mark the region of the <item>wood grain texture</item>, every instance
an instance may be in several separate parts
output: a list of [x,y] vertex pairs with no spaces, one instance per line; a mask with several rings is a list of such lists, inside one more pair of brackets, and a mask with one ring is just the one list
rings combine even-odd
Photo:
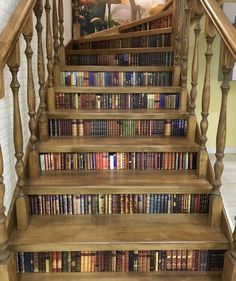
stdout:
[[33,72],[32,65],[33,50],[32,49],[31,44],[33,36],[33,20],[31,15],[23,31],[24,38],[26,43],[26,48],[25,52],[27,60],[27,100],[28,108],[29,122],[30,138],[30,142],[31,150],[29,154],[29,176],[32,178],[37,178],[39,175],[39,164],[37,160],[38,156],[38,154],[36,150],[37,134],[36,130],[37,128],[36,115],[36,97],[35,92]]
[[[167,27],[169,28],[163,28],[148,30],[141,31],[137,32],[121,33],[122,34],[109,35],[105,37],[105,40],[113,40],[117,39],[130,38],[146,36],[157,34],[173,33],[172,32],[172,27]],[[104,41],[104,37],[81,37],[79,40],[75,40],[74,43],[86,43],[93,42]]]
[[192,77],[192,81],[191,83],[192,87],[190,93],[190,103],[189,105],[190,109],[190,113],[193,115],[195,115],[195,110],[196,106],[195,101],[196,103],[197,93],[198,78],[199,72],[199,40],[201,29],[200,23],[201,17],[198,13],[196,16],[195,14],[195,21],[196,21],[194,30],[195,34],[195,39],[193,56],[192,61],[192,71],[191,75]]
[[94,65],[86,66],[77,66],[71,65],[69,66],[62,66],[60,67],[60,71],[74,71],[78,72],[89,71],[97,72],[95,71],[101,72],[105,71],[112,72],[116,71],[117,72],[133,71],[142,72],[149,72],[168,71],[173,71],[174,68],[170,66],[92,66]]
[[89,110],[75,110],[71,109],[69,110],[57,110],[48,112],[48,119],[80,119],[99,120],[103,119],[112,120],[120,119],[129,120],[153,120],[162,119],[160,120],[169,119],[189,119],[189,113],[178,110],[171,110],[141,109],[137,109],[131,110],[133,109],[123,110],[125,109],[117,110],[101,110],[97,109]]
[[208,118],[210,105],[211,89],[211,62],[213,54],[212,47],[212,45],[214,41],[215,36],[216,36],[214,27],[212,22],[210,18],[206,16],[206,25],[205,36],[207,45],[207,49],[205,54],[206,60],[205,76],[204,81],[202,97],[202,113],[201,111],[202,118],[200,123],[201,133],[200,139],[201,143],[201,148],[202,150],[206,150],[207,135],[208,127]]
[[223,74],[223,81],[221,87],[222,97],[221,102],[221,106],[217,132],[216,141],[216,161],[214,165],[215,176],[214,189],[215,187],[214,193],[219,196],[219,191],[222,184],[221,179],[224,167],[223,162],[224,153],[226,142],[227,119],[227,103],[228,95],[230,88],[230,84],[229,82],[231,73],[234,65],[234,61],[230,52],[226,45],[222,43],[221,56],[221,66]]
[[25,165],[23,159],[24,155],[23,150],[23,134],[21,116],[20,108],[19,103],[19,91],[20,85],[18,79],[18,73],[20,65],[20,53],[19,42],[16,43],[15,48],[11,54],[7,63],[9,68],[12,75],[12,80],[10,86],[12,90],[13,98],[13,136],[15,152],[16,163],[15,167],[17,176],[17,186],[19,189],[19,196],[16,202],[17,228],[20,230],[26,229],[29,223],[29,211],[26,198],[24,195],[25,177]]
[[38,0],[21,0],[18,5],[16,9],[9,20],[8,23],[3,30],[0,35],[0,50],[1,48],[0,60],[3,64],[3,66],[6,64],[9,57],[17,42],[24,27],[28,20],[37,1]]
[[155,47],[151,48],[123,48],[105,49],[91,49],[93,50],[87,49],[83,50],[83,49],[76,50],[68,49],[66,50],[66,54],[69,55],[79,55],[98,54],[102,54],[106,53],[108,55],[113,54],[132,53],[154,53],[171,52],[173,51],[173,47]]
[[53,36],[54,42],[53,40],[54,52],[54,63],[57,64],[59,63],[59,46],[60,48],[59,39],[59,28],[58,23],[59,25],[58,18],[58,10],[57,1],[55,0],[53,0],[53,19]]
[[233,59],[236,60],[236,31],[232,24],[217,2],[218,1],[212,0],[200,0],[206,12],[209,16],[214,24],[222,39],[227,46],[230,51],[231,55],[235,58]]
[[129,137],[85,137],[81,138],[77,137],[72,138],[68,137],[57,137],[53,138],[51,137],[48,141],[42,142],[38,144],[38,148],[39,152],[94,152],[195,152],[199,151],[199,145],[195,143],[187,142],[185,138],[173,137],[162,137],[158,138],[154,137],[137,137],[133,138]]
[[48,173],[44,173],[37,179],[28,181],[25,190],[26,194],[105,194],[129,194],[138,194],[159,193],[192,194],[211,193],[213,188],[211,184],[205,179],[200,179],[191,172],[187,171],[178,173],[174,171],[78,171],[80,172]]
[[36,27],[38,42],[37,66],[38,78],[39,89],[40,105],[40,110],[39,125],[38,123],[39,129],[39,138],[42,142],[42,140],[46,140],[48,137],[48,125],[46,113],[46,99],[45,78],[45,65],[44,58],[43,45],[42,34],[43,28],[41,20],[42,19],[43,11],[43,2],[42,0],[38,0],[36,5],[34,9],[35,15],[37,20]]
[[55,273],[39,274],[41,273],[35,274],[20,274],[18,278],[19,281],[31,281],[32,279],[35,281],[43,281],[41,280],[48,281],[77,281],[78,279],[81,281],[122,281],[120,280],[127,281],[139,281],[143,280],[148,281],[221,281],[221,273],[214,273],[210,272],[204,273],[197,272],[197,273],[176,273],[171,272],[159,273],[133,273],[135,272],[129,273],[103,273],[60,273],[59,274]]
[[[60,87],[56,86],[55,89],[55,93],[93,93],[120,93],[118,94],[125,93],[123,94],[130,93],[177,93],[181,92],[181,88],[179,87],[168,87],[170,86],[162,87],[146,87],[142,86],[136,87],[95,87],[97,86],[91,87],[78,87],[74,86],[72,87],[62,86]],[[181,99],[181,103],[182,105],[182,101]]]
[[[78,250],[82,251],[93,250],[168,250],[176,249],[177,250],[184,249],[200,250],[207,249],[228,249],[229,243],[219,228],[212,229],[207,222],[207,217],[204,215],[187,215],[177,214],[176,216],[170,215],[146,215],[141,214],[137,215],[108,215],[62,216],[33,216],[29,227],[26,231],[14,232],[10,239],[9,244],[10,249],[16,251],[69,251]],[[178,231],[175,230],[178,225]]]

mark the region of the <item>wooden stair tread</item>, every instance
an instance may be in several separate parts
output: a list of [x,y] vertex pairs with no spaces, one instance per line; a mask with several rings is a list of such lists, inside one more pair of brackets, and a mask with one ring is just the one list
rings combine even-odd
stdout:
[[70,172],[66,173],[51,173],[42,175],[37,179],[28,181],[25,188],[25,192],[28,194],[95,194],[102,193],[106,194],[108,193],[113,194],[130,193],[135,194],[158,193],[180,193],[191,194],[210,193],[212,190],[212,185],[205,179],[200,179],[194,174],[192,174],[188,171],[184,172],[180,174],[173,171],[119,171],[99,171],[80,171],[72,173]]
[[120,86],[104,87],[96,86],[88,87],[68,86],[57,86],[53,89],[55,89],[55,93],[92,93],[90,94],[99,93],[117,93],[121,94],[132,93],[180,93],[181,89],[180,87],[170,86],[155,87],[147,86],[137,86],[139,87],[133,86]]
[[142,214],[127,214],[125,215],[97,215],[57,216],[32,216],[30,224],[27,230],[23,231],[14,231],[9,242],[9,246],[11,250],[20,252],[29,251],[69,251],[78,250],[82,251],[95,250],[174,250],[186,249],[193,250],[228,249],[229,243],[225,236],[219,228],[212,228],[208,223],[208,215],[190,214],[166,214],[162,215]]
[[189,113],[179,110],[170,110],[164,109],[166,110],[156,109],[119,109],[115,110],[93,109],[74,109],[65,110],[67,109],[56,110],[48,112],[48,118],[51,119],[94,119],[92,120],[99,119],[107,119],[111,120],[120,119],[135,119],[140,120],[173,119],[189,119]]
[[173,28],[171,27],[167,27],[165,28],[160,28],[148,30],[144,30],[136,32],[130,32],[115,34],[109,34],[106,36],[100,36],[90,35],[86,37],[84,36],[82,37],[78,40],[74,40],[73,43],[79,44],[83,43],[98,42],[98,41],[111,40],[127,38],[139,37],[152,35],[157,34],[173,33]]
[[46,273],[48,274],[42,273],[37,273],[19,274],[18,279],[20,281],[43,281],[41,280],[48,281],[78,281],[76,280],[85,281],[139,281],[143,280],[148,281],[221,281],[222,274],[217,272],[207,272],[209,273],[201,272],[185,272],[181,273],[177,272],[153,273],[154,272],[148,273],[142,273],[138,272],[138,273],[133,272],[127,273],[114,273],[100,272],[98,273]]
[[108,54],[127,53],[154,53],[165,52],[169,52],[173,51],[173,47],[154,47],[152,48],[123,48],[103,49],[70,49],[66,50],[66,55],[85,55],[94,54],[103,54],[101,55]]
[[39,152],[49,152],[47,153],[60,152],[196,152],[199,150],[199,146],[197,143],[191,142],[185,137],[122,137],[88,137],[50,137],[47,141],[39,143],[38,146]]
[[[97,72],[131,72],[149,72],[168,71],[173,71],[175,67],[169,66],[110,66],[90,65],[78,65],[80,66],[74,65],[63,65],[65,66],[60,66],[60,71],[67,71],[82,72],[86,71]],[[134,86],[129,86],[132,87]]]

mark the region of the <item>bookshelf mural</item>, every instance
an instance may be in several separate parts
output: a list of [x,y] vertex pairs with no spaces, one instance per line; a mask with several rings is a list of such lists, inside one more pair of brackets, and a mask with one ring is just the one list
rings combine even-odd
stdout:
[[[85,35],[89,34],[126,23],[151,15],[158,11],[161,6],[167,1],[165,0],[79,0],[80,26],[81,24],[81,35]],[[76,0],[73,0],[73,5],[75,5]]]

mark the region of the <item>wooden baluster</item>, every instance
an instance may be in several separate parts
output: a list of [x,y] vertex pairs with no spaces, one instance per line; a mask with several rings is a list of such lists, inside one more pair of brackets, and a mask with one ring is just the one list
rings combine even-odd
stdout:
[[220,194],[220,188],[222,184],[221,181],[221,176],[224,168],[222,160],[223,160],[226,140],[226,130],[227,122],[226,124],[227,116],[227,99],[228,93],[230,89],[230,77],[234,64],[234,60],[229,51],[227,47],[222,43],[223,44],[221,54],[221,66],[223,74],[223,81],[221,86],[222,96],[221,108],[217,133],[216,146],[216,161],[214,167],[215,174],[215,178],[214,193],[218,195]]
[[58,34],[59,34],[58,20],[57,9],[57,5],[56,0],[53,0],[53,34],[54,44],[53,42],[54,48],[54,62],[57,66],[59,62],[59,46],[60,48],[59,42],[59,38]]
[[223,81],[221,86],[222,96],[220,115],[219,120],[216,141],[216,161],[214,165],[215,179],[213,185],[214,187],[213,194],[211,197],[209,218],[212,226],[219,226],[222,212],[222,200],[220,194],[220,188],[222,184],[221,179],[224,167],[222,160],[223,160],[226,140],[226,128],[227,122],[226,124],[227,114],[227,99],[228,93],[230,89],[230,77],[234,64],[234,60],[231,54],[226,45],[222,41],[221,58],[221,66],[223,74]]
[[39,135],[40,141],[44,141],[48,139],[48,123],[46,111],[46,100],[45,79],[45,67],[43,50],[42,39],[42,33],[43,27],[41,21],[42,16],[43,12],[43,2],[42,0],[38,0],[35,6],[34,10],[37,21],[36,26],[37,33],[38,39],[38,56],[37,60],[38,68],[38,78],[39,88],[40,104],[40,108],[39,129]]
[[73,11],[74,12],[73,15],[73,39],[76,40],[80,39],[81,35],[80,34],[80,17],[79,0],[74,0]]
[[17,185],[19,189],[19,197],[16,202],[16,206],[17,226],[19,230],[24,230],[28,227],[29,221],[29,213],[28,198],[24,196],[25,176],[25,166],[23,160],[24,153],[23,152],[23,136],[20,111],[19,100],[18,96],[20,85],[17,76],[19,70],[20,62],[20,55],[19,40],[16,44],[14,49],[7,63],[9,67],[10,71],[12,75],[12,80],[10,86],[12,90],[13,96],[13,134],[15,151],[16,163],[16,173],[18,178]]
[[26,44],[26,48],[25,52],[27,60],[27,94],[28,110],[29,110],[28,114],[30,118],[29,123],[29,127],[31,134],[30,138],[31,150],[29,154],[29,174],[30,178],[38,178],[40,173],[39,170],[39,155],[36,149],[36,141],[37,143],[36,129],[37,127],[35,115],[36,117],[36,99],[35,94],[34,81],[32,67],[32,60],[33,52],[31,46],[31,44],[33,36],[33,27],[32,14],[29,18],[28,22],[24,28],[23,33]]
[[11,254],[8,249],[8,235],[6,227],[6,217],[4,213],[5,212],[4,201],[5,190],[5,186],[3,182],[4,178],[3,177],[3,157],[1,147],[0,145],[0,268],[1,280],[8,281],[16,281],[16,267],[14,255]]
[[201,131],[201,138],[200,136],[201,148],[202,150],[206,150],[207,135],[208,125],[208,120],[210,101],[210,97],[211,91],[210,93],[211,75],[211,62],[213,54],[212,49],[212,45],[214,41],[214,39],[216,35],[214,26],[210,18],[206,16],[206,27],[205,36],[207,44],[207,50],[205,54],[206,60],[205,76],[203,89],[202,100],[202,109],[201,116],[202,114],[202,119],[200,123]]
[[187,82],[188,64],[189,44],[189,32],[190,26],[191,8],[191,2],[190,0],[186,0],[182,2],[185,6],[185,12],[183,28],[182,33],[182,65],[181,82],[181,86],[184,88],[188,87],[187,86]]
[[64,13],[63,0],[59,0],[58,6],[59,22],[59,38],[60,42],[59,53],[59,59],[60,63],[64,65],[65,63],[65,56],[64,39]]
[[[233,233],[233,249],[225,254],[224,264],[223,271],[223,275],[222,280],[225,281],[235,281],[236,275],[236,226],[235,229]],[[236,221],[236,216],[235,219]]]
[[195,103],[197,95],[197,90],[199,71],[199,40],[201,29],[200,23],[202,11],[202,7],[200,2],[198,1],[193,1],[192,4],[192,8],[195,14],[194,19],[196,23],[195,24],[194,33],[195,31],[195,39],[193,56],[192,65],[192,81],[191,83],[192,87],[190,93],[190,101],[189,105],[190,109],[190,114],[194,116],[195,115],[195,111],[196,105]]
[[[172,23],[172,25],[174,29],[174,68],[174,74],[173,85],[176,86],[180,86],[180,82],[181,64],[181,32],[182,20],[181,5],[181,1],[174,1],[174,6],[173,8],[175,12],[175,14],[173,14]],[[182,106],[182,101],[181,104]]]
[[53,69],[53,48],[52,35],[51,22],[51,18],[50,14],[51,8],[50,1],[48,0],[46,0],[45,6],[46,16],[46,45],[47,57],[48,63],[47,61],[48,79],[48,87],[47,91],[48,101],[48,110],[54,110],[55,108],[55,95],[54,88]]

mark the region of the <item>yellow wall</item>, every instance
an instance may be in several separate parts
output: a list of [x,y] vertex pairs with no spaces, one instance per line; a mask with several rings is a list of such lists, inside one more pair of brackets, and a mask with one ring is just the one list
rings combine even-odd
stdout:
[[[208,120],[209,120],[208,140],[207,145],[208,148],[215,148],[216,144],[216,135],[220,109],[221,99],[221,91],[220,87],[221,83],[218,79],[219,61],[220,39],[217,35],[213,44],[213,52],[211,78],[211,103],[209,112],[210,112]],[[227,133],[227,137],[226,148],[229,149],[236,148],[236,81],[231,82],[231,89],[228,96]],[[196,105],[196,114],[200,125],[201,111],[201,99],[204,79],[205,69],[205,56],[206,46],[204,34],[204,21],[202,18],[202,30],[200,38],[200,55],[199,76],[198,95]],[[191,70],[192,58],[194,43],[194,32],[192,26],[191,31],[190,43],[189,64],[189,89],[191,89],[190,85],[191,79]]]

